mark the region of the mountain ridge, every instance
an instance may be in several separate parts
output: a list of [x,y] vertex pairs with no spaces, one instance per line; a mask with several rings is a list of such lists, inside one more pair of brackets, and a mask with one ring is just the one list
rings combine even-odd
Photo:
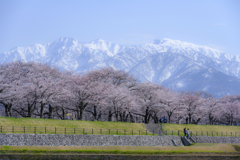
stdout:
[[[177,40],[165,39],[156,39],[152,42],[141,45],[135,45],[127,46],[121,45],[111,42],[104,41],[103,39],[98,39],[88,42],[80,42],[73,38],[66,37],[62,37],[53,42],[45,44],[34,44],[27,47],[17,47],[0,54],[1,59],[0,63],[5,63],[18,60],[27,61],[32,61],[51,64],[61,69],[69,70],[73,70],[76,72],[85,72],[103,67],[112,67],[116,69],[122,69],[131,73],[141,81],[149,81],[160,84],[178,91],[183,89],[187,91],[200,90],[209,92],[217,97],[228,94],[240,94],[240,91],[236,91],[238,84],[240,87],[240,56],[234,56],[226,53],[209,47],[196,45],[192,43],[184,42]],[[230,79],[237,85],[230,88],[226,85]],[[205,86],[199,85],[193,86],[193,79],[199,83],[204,82]],[[215,88],[225,88],[226,90],[220,91]],[[221,77],[222,80],[214,80],[214,78]],[[200,80],[195,79],[194,76],[199,77]],[[208,72],[210,68],[214,72]],[[215,87],[214,81],[218,82]],[[212,80],[208,78],[212,76]]]

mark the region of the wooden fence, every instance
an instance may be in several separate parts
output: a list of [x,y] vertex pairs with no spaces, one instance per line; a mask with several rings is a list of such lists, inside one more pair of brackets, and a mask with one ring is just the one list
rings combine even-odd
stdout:
[[26,127],[8,126],[0,126],[0,133],[12,133],[31,134],[86,134],[105,135],[146,135],[157,136],[157,133],[154,134],[146,130],[134,130],[116,129],[106,129],[80,128],[69,128],[51,127]]

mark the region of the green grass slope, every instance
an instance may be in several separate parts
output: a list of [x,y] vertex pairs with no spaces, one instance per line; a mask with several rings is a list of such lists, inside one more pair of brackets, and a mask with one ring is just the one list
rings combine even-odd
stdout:
[[[2,130],[0,128],[0,132],[3,131],[3,133],[23,133],[24,128],[26,133],[31,133],[35,132],[35,126],[36,128],[36,133],[47,133],[54,134],[55,132],[65,134],[65,130],[67,134],[72,134],[76,131],[76,134],[114,134],[125,135],[123,134],[129,135],[133,134],[138,136],[140,130],[140,135],[152,135],[151,133],[147,132],[145,127],[143,123],[135,123],[113,122],[87,121],[71,120],[58,120],[34,118],[10,118],[0,117],[0,127],[2,126]],[[194,135],[213,136],[240,136],[240,126],[229,126],[207,125],[196,125],[190,124],[186,125],[182,124],[183,125],[175,124],[162,124],[164,133],[176,135],[183,135],[182,131],[184,127],[189,128]]]
[[105,154],[151,154],[180,153],[227,153],[225,152],[239,154],[239,152],[236,148],[236,146],[239,147],[239,144],[213,144],[204,143],[200,144],[196,144],[189,146],[183,146],[179,147],[173,146],[0,146],[0,153],[49,153],[47,154],[56,153],[84,153]]
[[180,124],[182,125],[176,124],[164,124],[163,123],[162,128],[165,132],[164,133],[170,134],[177,135],[178,133],[178,131],[180,131],[179,134],[182,135],[183,135],[183,129],[186,127],[191,132],[195,135],[202,136],[200,135],[207,136],[235,136],[239,137],[240,135],[240,126],[230,126],[212,125],[204,125],[186,124]]
[[113,122],[107,122],[93,121],[89,121],[69,120],[60,120],[44,119],[36,118],[38,119],[32,118],[10,118],[0,117],[0,126],[18,126],[25,127],[23,126],[34,127],[54,127],[73,128],[89,128],[108,129],[117,129],[136,130],[146,130],[144,124],[140,123],[133,123]]
[[145,127],[144,124],[140,123],[134,123],[112,122],[89,121],[69,120],[58,120],[34,118],[10,118],[0,117],[0,133],[30,133],[45,134],[43,133],[50,134],[86,134],[102,134],[109,135],[107,134],[118,135],[147,135],[152,135],[152,133],[148,132]]

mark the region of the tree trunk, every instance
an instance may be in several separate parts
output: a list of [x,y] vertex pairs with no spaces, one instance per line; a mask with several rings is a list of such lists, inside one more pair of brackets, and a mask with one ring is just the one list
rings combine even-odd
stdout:
[[124,111],[122,114],[120,111],[119,116],[119,121],[124,122]]
[[94,105],[94,113],[93,111],[94,120],[97,120],[97,106]]
[[52,119],[53,113],[53,108],[50,104],[49,106],[49,110],[48,117],[50,119]]
[[102,112],[100,111],[97,117],[98,122],[101,118]]
[[171,123],[171,117],[173,112],[170,111],[167,113],[168,117],[168,123]]
[[79,116],[79,120],[83,120],[83,111],[84,110],[80,109]]
[[158,117],[155,112],[153,117],[152,117],[154,121],[154,123],[158,123]]
[[5,104],[7,103],[2,103],[0,104],[4,104],[3,105],[5,109],[5,116],[8,117],[12,117],[12,104],[10,103]]
[[43,113],[44,107],[43,103],[41,103],[40,110],[40,118],[43,118]]
[[198,118],[196,121],[193,119],[192,118],[193,123],[191,124],[198,124],[201,119],[202,118]]
[[112,121],[112,115],[111,110],[109,110],[108,119],[108,121]]
[[209,115],[209,124],[212,125],[213,123],[213,117],[211,116],[211,112]]
[[188,121],[189,119],[189,124],[192,124],[192,119],[191,114],[189,114],[189,118]]
[[63,120],[65,120],[65,110],[62,108],[61,107]]
[[4,105],[5,109],[5,115],[6,117],[10,117],[8,106],[9,105]]
[[147,123],[149,123],[151,116],[151,114],[148,114],[147,119]]
[[133,123],[135,122],[135,120],[132,114],[129,112],[130,118],[130,122]]
[[31,117],[31,108],[32,108],[30,104],[28,102],[28,108],[27,112],[28,110],[27,117]]
[[114,111],[116,120],[118,123],[119,119],[119,111],[117,109],[116,110],[114,106]]
[[80,102],[77,108],[79,109],[79,120],[83,120],[83,113],[88,104],[89,103],[85,103],[85,104],[82,102]]
[[147,107],[144,118],[145,123],[148,124],[149,122],[149,117],[148,117],[149,115],[149,111],[148,107]]

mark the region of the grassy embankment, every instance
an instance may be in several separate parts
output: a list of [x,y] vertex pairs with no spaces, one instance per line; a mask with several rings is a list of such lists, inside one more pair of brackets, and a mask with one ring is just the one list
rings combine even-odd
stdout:
[[[114,134],[125,135],[123,134],[129,135],[133,134],[138,136],[140,130],[140,135],[146,135],[146,129],[143,123],[134,123],[112,122],[88,121],[56,120],[46,119],[24,118],[8,118],[0,117],[0,126],[4,126],[2,128],[3,133],[23,133],[25,128],[25,133],[35,133],[35,126],[36,128],[36,133],[42,134],[46,132],[48,134],[55,134],[55,130],[57,134],[65,134],[65,127],[66,129],[66,134],[74,134],[74,127],[76,134]],[[184,127],[189,128],[195,135],[212,136],[227,136],[240,136],[240,126],[228,126],[206,125],[194,125],[190,124],[186,125],[170,124],[163,124],[163,129],[165,133],[169,134],[178,135],[178,130],[180,135],[183,135],[182,131]],[[152,133],[147,132],[147,135],[152,135]],[[1,134],[1,127],[0,132]]]
[[52,146],[0,146],[0,153],[4,154],[7,153],[17,153],[32,154],[30,153],[37,154],[52,154],[57,153],[70,154],[79,154],[83,153],[92,154],[90,153],[99,154],[169,154],[196,153],[230,153],[239,154],[240,152],[239,147],[240,149],[240,144],[208,144],[203,143],[201,144],[196,144],[189,146],[185,147],[185,146],[180,147],[172,146],[60,146],[56,147]]
[[240,135],[240,126],[229,126],[211,125],[204,125],[186,124],[180,124],[182,125],[176,124],[163,124],[163,130],[165,131],[164,133],[168,132],[168,134],[172,134],[172,130],[173,131],[173,135],[178,135],[178,130],[181,136],[182,134],[183,136],[183,132],[182,132],[185,127],[188,128],[190,132],[191,130],[194,135],[203,136],[235,136],[239,137]]
[[[240,154],[240,144],[234,144],[236,145],[228,144],[196,144],[186,147],[164,146],[60,146],[56,147],[50,146],[0,146],[0,154],[11,153],[22,153],[45,154],[49,154],[60,153],[64,154],[69,153],[80,154],[84,153],[91,154],[91,153],[98,154],[169,154],[176,153],[174,154],[183,153],[231,153]],[[62,120],[37,119],[31,118],[6,118],[0,117],[0,126],[5,126],[32,127],[42,127],[42,133],[47,126],[47,133],[51,133],[48,128],[85,128],[85,130],[93,128],[96,129],[104,129],[108,131],[109,128],[111,128],[111,134],[114,134],[112,130],[119,130],[136,131],[141,130],[146,132],[144,124],[136,123],[107,122],[78,121]],[[186,127],[193,131],[207,131],[210,133],[211,131],[226,132],[240,132],[240,127],[232,126],[220,126],[198,125],[185,125],[167,124],[163,124],[163,128],[171,133],[171,130],[181,130]],[[12,133],[11,127],[8,133]],[[15,133],[17,132],[15,127]],[[120,133],[123,134],[123,132]]]
[[[48,134],[55,134],[55,132],[58,134],[65,134],[65,127],[66,129],[66,134],[104,134],[109,135],[107,134],[120,135],[139,135],[139,131],[141,136],[142,135],[152,135],[152,133],[148,132],[146,134],[146,129],[143,123],[131,123],[115,122],[111,122],[89,121],[67,120],[58,120],[34,118],[10,118],[0,117],[0,128],[2,125],[2,132],[5,133],[24,133],[24,126],[25,128],[25,133],[35,133],[35,128],[33,127],[36,127],[36,133],[44,134],[45,132]],[[0,129],[0,134],[1,132],[1,127]]]

